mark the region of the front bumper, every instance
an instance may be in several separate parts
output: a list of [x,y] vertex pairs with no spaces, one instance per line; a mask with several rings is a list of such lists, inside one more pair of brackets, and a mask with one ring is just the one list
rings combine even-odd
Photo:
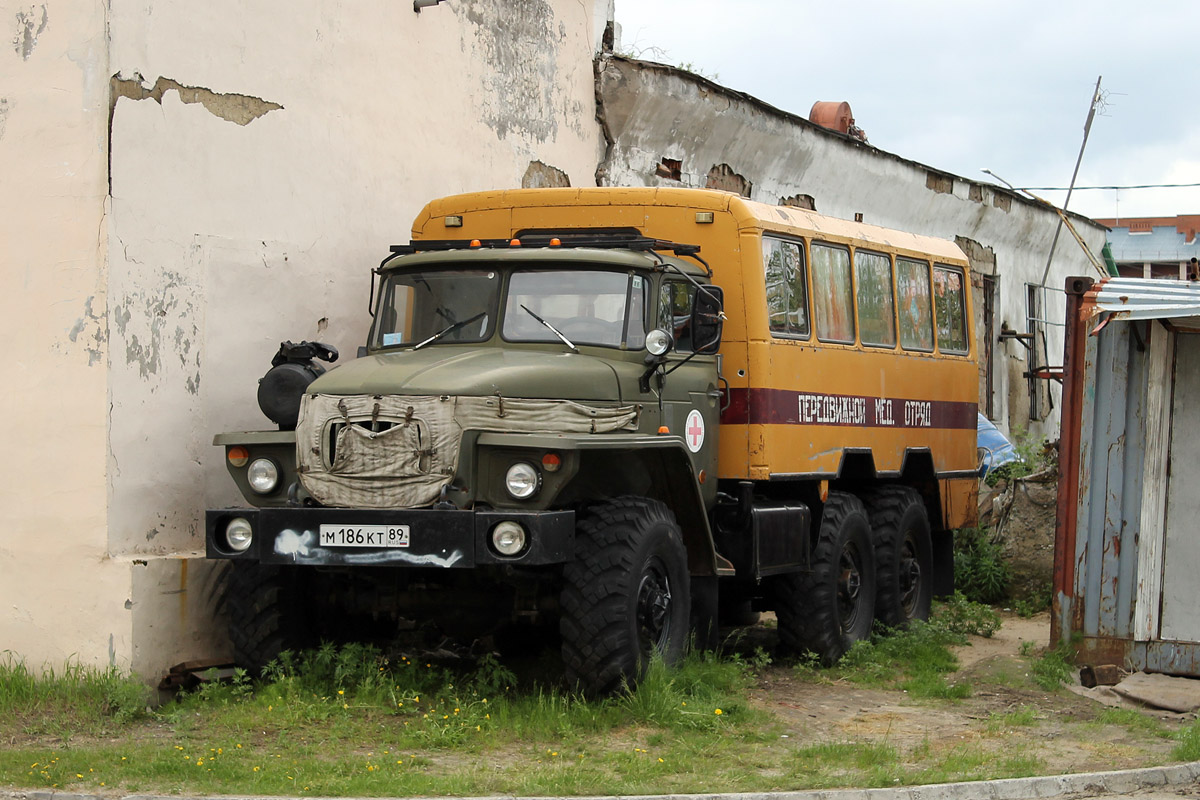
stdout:
[[[237,508],[206,511],[206,556],[211,559],[248,560],[271,564],[326,566],[384,566],[434,568],[469,568],[488,565],[536,566],[568,562],[574,553],[574,511],[445,510],[424,509],[368,510],[337,508],[286,508]],[[351,526],[408,525],[410,539],[405,547],[353,547],[321,546],[319,533],[321,525]],[[527,546],[516,556],[503,556],[493,551],[490,545],[492,529],[502,521],[518,522],[526,531]],[[225,542],[224,531],[230,520],[240,517],[248,521],[255,532],[249,549],[235,553]]]

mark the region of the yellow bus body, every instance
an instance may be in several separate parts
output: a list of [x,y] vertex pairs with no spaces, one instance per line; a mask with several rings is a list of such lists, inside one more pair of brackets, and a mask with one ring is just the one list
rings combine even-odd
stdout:
[[[841,481],[852,459],[869,459],[874,480],[909,483],[913,460],[930,459],[941,506],[941,528],[951,529],[973,524],[976,512],[976,458],[977,370],[968,263],[962,251],[950,241],[833,218],[798,208],[767,205],[726,192],[675,188],[565,188],[481,192],[444,198],[429,203],[413,223],[412,239],[511,238],[524,231],[631,228],[648,237],[701,246],[700,255],[713,269],[713,283],[724,290],[726,319],[721,348],[721,374],[728,384],[719,433],[719,479]],[[892,264],[893,298],[897,298],[895,258],[904,258],[960,272],[966,341],[965,352],[942,352],[935,341],[929,352],[863,345],[855,303],[855,342],[840,344],[819,341],[812,330],[807,338],[773,336],[769,328],[763,252],[764,235],[803,244],[807,266],[813,241],[846,249],[886,255]],[[814,295],[812,270],[806,270],[809,306]]]

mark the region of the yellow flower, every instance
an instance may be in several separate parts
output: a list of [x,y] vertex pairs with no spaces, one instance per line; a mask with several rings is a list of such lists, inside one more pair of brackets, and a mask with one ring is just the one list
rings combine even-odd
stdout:
[[339,689],[337,693],[338,693],[339,696],[341,696],[345,694],[344,690]]
[[665,763],[663,757],[662,759],[661,757],[657,759],[658,761],[658,763]]
[[260,767],[258,766],[254,766],[253,769],[254,772],[258,772],[260,769]]
[[716,708],[714,712],[718,716],[723,714],[723,713],[722,709],[718,708]]

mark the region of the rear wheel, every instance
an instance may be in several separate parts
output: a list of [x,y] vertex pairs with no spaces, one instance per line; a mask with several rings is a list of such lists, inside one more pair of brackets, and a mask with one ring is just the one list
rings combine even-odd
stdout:
[[564,663],[568,680],[590,693],[608,693],[620,688],[623,682],[635,685],[656,653],[669,665],[682,656],[688,638],[690,601],[686,551],[674,515],[663,503],[645,498],[625,496],[596,507],[578,523],[575,559],[565,567],[560,628]]
[[868,516],[860,500],[852,495],[838,492],[830,494],[824,506],[810,571],[779,576],[775,579],[774,592],[780,649],[786,653],[814,652],[825,665],[832,665],[857,641],[867,638],[871,632],[876,592],[875,586],[876,570]]
[[896,628],[906,627],[913,619],[927,620],[930,613],[932,594],[932,550],[930,526],[926,509],[920,494],[911,488],[900,486],[890,486],[878,490],[866,499],[875,543],[877,567],[877,590],[875,615],[883,624]]

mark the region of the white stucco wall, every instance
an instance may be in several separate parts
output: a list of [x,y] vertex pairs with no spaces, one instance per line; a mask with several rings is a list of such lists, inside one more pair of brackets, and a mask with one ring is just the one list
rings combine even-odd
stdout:
[[415,13],[409,0],[178,3],[166,0],[53,0],[33,6],[0,0],[0,15],[15,37],[0,53],[0,224],[5,340],[9,343],[11,391],[2,394],[13,470],[0,495],[12,510],[0,538],[0,641],[33,664],[59,662],[72,653],[85,663],[116,663],[152,678],[175,661],[220,654],[221,638],[210,623],[216,578],[201,553],[203,509],[239,500],[211,437],[222,430],[271,427],[257,409],[254,392],[281,340],[320,339],[351,358],[366,335],[369,274],[393,242],[407,241],[412,217],[434,195],[519,185],[534,161],[544,175],[590,186],[605,143],[596,122],[592,60],[611,12],[611,0],[457,0]]
[[[849,220],[860,212],[867,223],[951,239],[965,237],[994,252],[997,272],[996,333],[1003,321],[1019,332],[1025,331],[1025,283],[1040,284],[1058,219],[1057,213],[1008,192],[943,173],[821,128],[691,74],[668,67],[613,57],[604,64],[600,82],[603,118],[612,144],[600,174],[610,185],[666,185],[707,186],[711,169],[722,164],[751,183],[750,198],[772,204],[801,193],[813,197],[817,212]],[[1011,341],[995,345],[994,418],[1006,429],[1024,427],[1034,436],[1057,437],[1060,391],[1056,382],[1043,382],[1043,390],[1051,392],[1053,406],[1044,402],[1045,419],[1030,421],[1025,381],[1027,351],[1021,344]],[[1048,318],[1061,323],[1064,310],[1062,288],[1068,275],[1096,275],[1085,255],[1064,228],[1047,282]],[[1104,244],[1105,229],[1076,216],[1073,223],[1096,254]],[[1062,364],[1063,328],[1046,326],[1049,364]],[[683,162],[679,182],[655,174],[663,158]]]
[[4,344],[6,381],[0,396],[0,415],[6,420],[0,501],[6,511],[0,538],[0,648],[25,656],[32,667],[73,658],[90,665],[129,664],[129,565],[109,557],[103,536],[106,506],[106,365],[107,357],[105,244],[107,77],[104,3],[99,0],[61,0],[35,4],[0,1],[0,292],[0,339]]

